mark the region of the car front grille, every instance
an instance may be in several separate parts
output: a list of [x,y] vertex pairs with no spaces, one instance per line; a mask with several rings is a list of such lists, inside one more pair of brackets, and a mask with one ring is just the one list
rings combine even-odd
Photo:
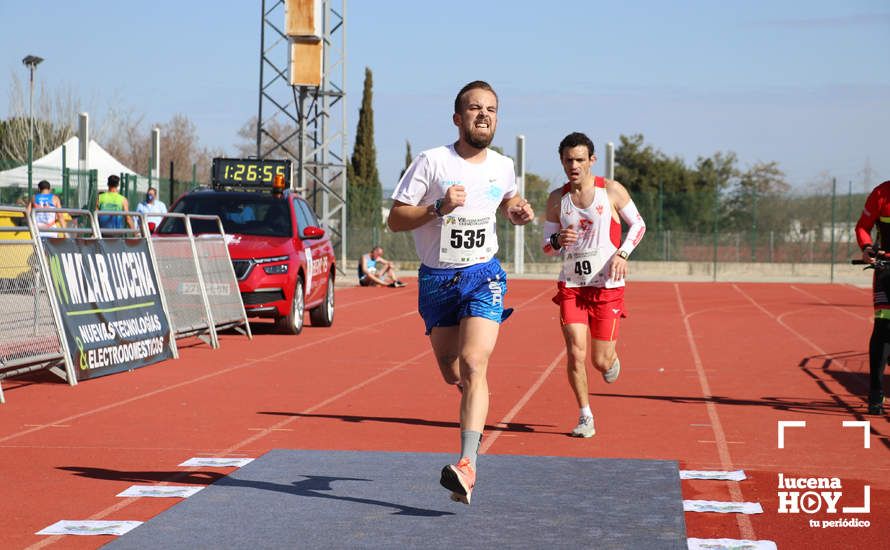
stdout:
[[243,302],[245,306],[265,304],[277,301],[284,300],[285,297],[282,290],[274,290],[276,291],[252,292],[242,292],[241,294]]
[[248,260],[232,260],[232,262],[236,278],[239,280],[245,279],[249,274],[253,265],[254,265],[252,261]]

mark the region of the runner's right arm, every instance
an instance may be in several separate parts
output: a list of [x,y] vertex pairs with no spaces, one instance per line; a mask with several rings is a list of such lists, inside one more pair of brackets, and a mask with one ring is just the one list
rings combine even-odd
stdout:
[[559,241],[560,222],[559,213],[561,194],[559,188],[550,193],[548,197],[545,214],[545,221],[543,225],[543,250],[546,255],[551,256],[559,256],[562,247]]
[[559,256],[561,251],[565,246],[573,244],[577,241],[577,233],[573,227],[561,228],[560,219],[560,210],[563,193],[561,188],[553,191],[548,197],[545,221],[543,227],[543,250],[546,255],[551,256]]

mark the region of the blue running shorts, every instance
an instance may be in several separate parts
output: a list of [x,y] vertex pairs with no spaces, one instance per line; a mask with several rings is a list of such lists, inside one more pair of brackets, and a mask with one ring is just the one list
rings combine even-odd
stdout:
[[419,289],[418,302],[419,312],[425,322],[426,334],[429,335],[434,327],[446,327],[459,325],[461,319],[468,317],[480,317],[501,323],[512,313],[512,309],[503,309],[503,298],[507,291],[507,276],[497,259],[493,258],[487,262],[463,268],[443,269],[430,268],[422,264],[419,270]]

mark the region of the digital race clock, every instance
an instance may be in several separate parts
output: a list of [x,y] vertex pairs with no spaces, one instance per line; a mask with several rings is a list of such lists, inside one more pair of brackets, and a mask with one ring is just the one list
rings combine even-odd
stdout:
[[291,160],[255,159],[214,158],[212,162],[212,186],[217,187],[267,187],[271,188],[276,175],[280,174],[284,176],[286,190],[290,188],[291,178]]

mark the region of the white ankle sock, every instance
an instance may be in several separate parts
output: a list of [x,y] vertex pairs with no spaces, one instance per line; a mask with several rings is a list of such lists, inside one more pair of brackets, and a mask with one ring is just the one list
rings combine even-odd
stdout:
[[593,416],[589,405],[585,406],[580,409],[580,416],[591,417]]

